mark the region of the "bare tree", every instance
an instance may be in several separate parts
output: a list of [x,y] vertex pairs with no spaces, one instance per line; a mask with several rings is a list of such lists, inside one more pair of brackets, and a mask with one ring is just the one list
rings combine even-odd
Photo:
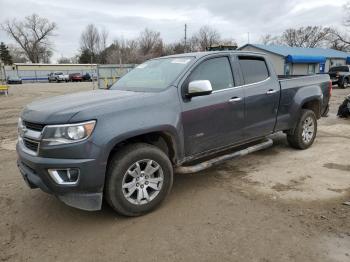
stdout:
[[138,42],[140,55],[144,58],[140,58],[145,60],[154,57],[161,56],[163,52],[163,42],[160,36],[160,33],[155,31],[150,30],[146,28],[143,32],[141,32],[139,37],[137,40]]
[[122,63],[129,64],[138,63],[141,61],[137,58],[139,57],[138,52],[138,45],[136,40],[126,40],[122,38],[121,38],[114,40],[114,41],[110,46],[106,48],[106,61],[107,63],[116,64],[124,64]]
[[[349,52],[350,50],[350,36],[345,32],[333,28],[331,34],[330,40],[329,41],[329,47],[337,50]],[[350,27],[350,1],[344,5],[345,14],[344,17],[343,25],[346,27]]]
[[280,37],[278,36],[272,36],[271,34],[267,34],[262,36],[261,35],[260,42],[261,44],[266,45],[279,45],[281,44]]
[[218,31],[210,26],[206,25],[207,26],[202,26],[197,33],[192,36],[190,40],[190,50],[193,51],[204,51],[209,47],[213,45],[218,44],[220,43],[221,37]]
[[[89,62],[94,62],[105,63],[106,58],[104,50],[106,49],[107,45],[108,31],[105,29],[100,30],[93,24],[89,24],[81,34],[80,43],[81,55],[85,57],[83,58],[84,62],[88,62],[85,60],[89,60]],[[87,59],[86,54],[91,59]]]
[[348,52],[350,51],[350,39],[349,35],[344,32],[334,29],[332,29],[331,35],[329,38],[329,47],[336,50]]
[[8,46],[11,57],[12,56],[14,64],[15,63],[24,63],[28,62],[28,59],[23,50],[19,47],[13,44],[9,44]]
[[51,49],[52,45],[48,38],[54,35],[55,28],[57,27],[55,23],[49,21],[48,19],[40,17],[36,14],[31,14],[33,15],[25,17],[23,21],[17,21],[16,19],[10,20],[5,21],[1,26],[2,29],[7,32],[10,37],[12,37],[23,50],[26,56],[30,61],[34,63],[38,63],[41,61],[48,61],[52,53]]
[[64,56],[60,57],[57,61],[58,64],[71,64],[72,62],[70,58],[66,57],[62,57]]
[[100,50],[100,34],[97,28],[94,24],[89,24],[83,32],[82,31],[81,38],[81,49],[83,50],[87,50],[91,53],[97,55]]
[[284,31],[281,37],[281,43],[293,47],[304,47],[309,48],[320,47],[325,46],[332,32],[332,29],[328,27],[314,26],[309,26],[305,27],[301,27],[297,29],[290,28]]
[[106,29],[107,28],[103,28],[100,33],[100,43],[101,47],[99,48],[104,49],[107,47],[107,41],[109,33]]
[[166,44],[165,43],[163,51],[163,55],[169,55],[180,54],[185,52],[185,47],[184,42],[178,42],[174,43]]

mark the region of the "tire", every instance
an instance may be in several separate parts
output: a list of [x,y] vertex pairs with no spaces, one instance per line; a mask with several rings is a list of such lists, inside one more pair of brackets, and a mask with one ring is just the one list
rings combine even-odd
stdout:
[[[126,146],[116,153],[109,162],[107,169],[105,191],[105,197],[109,205],[118,213],[125,216],[139,216],[147,213],[159,206],[169,193],[172,187],[173,181],[173,167],[167,155],[160,149],[152,145],[142,143],[139,143]],[[147,172],[145,167],[150,164],[151,170],[157,170],[153,173]],[[145,190],[147,192],[148,200],[144,194]],[[134,186],[127,187],[125,186],[131,184]],[[139,166],[138,170],[137,162]]]
[[346,78],[345,77],[341,86],[341,88],[345,89],[345,87],[346,89],[349,83],[348,79]]
[[312,110],[304,109],[301,111],[301,115],[299,119],[296,127],[293,133],[294,134],[287,134],[287,139],[290,146],[294,148],[303,150],[309,148],[313,143],[315,139],[317,132],[317,119],[315,114]]

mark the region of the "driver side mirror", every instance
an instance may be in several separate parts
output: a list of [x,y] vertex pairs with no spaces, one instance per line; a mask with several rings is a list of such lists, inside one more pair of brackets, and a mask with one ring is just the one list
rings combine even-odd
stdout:
[[195,80],[197,81],[192,81],[188,84],[188,88],[186,96],[188,97],[192,97],[199,96],[207,95],[211,94],[213,90],[212,87],[211,82],[208,80]]

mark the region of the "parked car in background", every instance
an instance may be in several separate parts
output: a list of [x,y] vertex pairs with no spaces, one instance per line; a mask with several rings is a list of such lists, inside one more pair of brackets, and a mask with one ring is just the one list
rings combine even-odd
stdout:
[[330,68],[328,73],[331,79],[333,85],[337,85],[342,88],[346,88],[349,86],[350,82],[350,69],[349,71],[350,66],[346,65],[342,66],[338,66],[332,67]]
[[69,78],[69,76],[68,75],[63,73],[64,72],[53,72],[48,75],[48,81],[51,82],[68,82]]
[[[190,173],[197,172],[228,159],[248,154],[272,145],[272,140],[265,137],[283,130],[291,147],[298,149],[308,149],[313,143],[317,133],[317,121],[327,110],[332,89],[331,81],[327,74],[279,79],[274,70],[271,62],[265,54],[252,52],[212,51],[163,57],[145,62],[121,78],[108,90],[98,90],[65,95],[31,103],[24,108],[18,123],[19,136],[17,145],[18,165],[24,179],[31,188],[39,188],[56,196],[67,205],[86,210],[99,210],[102,206],[102,199],[105,198],[112,208],[119,213],[128,216],[137,216],[152,211],[165,199],[172,187],[174,173]],[[236,151],[228,153],[228,149]]]
[[82,76],[83,81],[92,81],[91,75],[88,73],[86,73],[83,75]]
[[72,73],[74,74],[70,74],[69,77],[69,81],[74,82],[79,82],[83,81],[83,78],[81,74],[79,73]]
[[7,84],[22,84],[22,79],[20,77],[16,76],[8,76],[7,79]]

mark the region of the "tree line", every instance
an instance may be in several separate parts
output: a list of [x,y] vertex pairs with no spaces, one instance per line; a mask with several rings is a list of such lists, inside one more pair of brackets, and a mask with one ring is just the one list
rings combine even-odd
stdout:
[[[218,44],[231,45],[237,45],[234,38],[228,39],[222,38],[218,30],[207,25],[202,27],[185,41],[185,38],[173,43],[164,43],[160,33],[156,31],[146,28],[138,34],[140,35],[133,39],[126,39],[121,37],[113,40],[111,44],[108,44],[108,40],[109,32],[103,28],[99,28],[93,24],[89,24],[83,31],[80,38],[80,47],[76,56],[72,57],[62,57],[58,59],[58,63],[73,63],[128,64],[137,64],[149,59],[156,57],[187,52],[205,51],[207,47]],[[0,58],[3,63],[8,64],[15,62],[49,63],[53,53],[53,38],[57,30],[57,24],[47,19],[36,14],[33,14],[21,20],[14,19],[3,22],[0,27],[4,31],[13,39],[16,45],[6,45],[0,42]],[[266,34],[261,37],[259,43],[267,45],[284,45],[294,47],[307,47],[312,48],[317,47],[330,48],[341,51],[350,52],[350,36],[345,32],[335,28],[319,26],[307,26],[298,28],[290,28],[277,35]],[[345,7],[346,12],[343,24],[345,28],[350,27],[350,1]]]

